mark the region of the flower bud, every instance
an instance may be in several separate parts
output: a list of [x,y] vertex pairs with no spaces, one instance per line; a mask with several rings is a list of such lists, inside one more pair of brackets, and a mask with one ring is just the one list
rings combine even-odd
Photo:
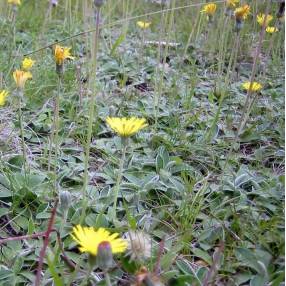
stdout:
[[97,254],[96,259],[97,265],[100,269],[105,270],[106,270],[112,267],[113,263],[113,257],[112,253],[111,244],[107,241],[102,241],[98,246]]
[[61,191],[59,196],[60,200],[60,206],[64,211],[68,210],[69,206],[70,208],[71,202],[71,195],[69,191]]
[[52,0],[50,1],[53,7],[56,7],[58,4],[58,0]]
[[94,5],[98,8],[99,8],[103,5],[104,1],[105,0],[94,0]]

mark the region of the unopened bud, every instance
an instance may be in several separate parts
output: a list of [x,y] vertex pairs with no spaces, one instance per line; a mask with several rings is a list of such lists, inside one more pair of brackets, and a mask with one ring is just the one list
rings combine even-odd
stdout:
[[98,246],[97,254],[97,258],[96,263],[97,261],[97,265],[100,269],[105,270],[111,268],[113,264],[113,258],[111,246],[109,242],[107,241],[102,241]]
[[53,7],[56,7],[58,4],[58,0],[52,0],[50,1]]
[[66,209],[67,211],[71,204],[71,195],[69,191],[61,191],[59,196],[60,198],[60,204],[61,208],[65,211]]
[[98,8],[99,8],[103,5],[104,1],[105,0],[94,0],[94,5]]

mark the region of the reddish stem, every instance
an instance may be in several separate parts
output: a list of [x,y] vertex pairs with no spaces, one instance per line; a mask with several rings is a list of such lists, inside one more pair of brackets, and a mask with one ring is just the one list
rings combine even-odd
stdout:
[[52,229],[54,222],[57,208],[58,202],[58,200],[56,200],[55,204],[52,211],[51,216],[49,220],[47,229],[45,233],[45,236],[43,246],[40,252],[39,260],[38,264],[36,277],[34,286],[40,286],[41,279],[41,275],[44,259],[47,247],[48,247],[49,241],[49,237],[53,229]]
[[28,235],[19,236],[15,237],[11,237],[0,239],[0,245],[10,241],[22,240],[26,239],[30,239],[35,238],[42,237],[46,235],[46,231],[44,232],[39,232],[34,234]]
[[163,254],[165,242],[165,236],[159,243],[159,249],[157,257],[157,261],[153,272],[154,272],[155,275],[159,275],[160,271],[160,263],[162,254]]

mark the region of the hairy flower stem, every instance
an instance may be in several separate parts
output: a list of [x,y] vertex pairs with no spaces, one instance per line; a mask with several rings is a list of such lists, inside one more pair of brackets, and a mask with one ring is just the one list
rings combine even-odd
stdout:
[[27,167],[27,155],[25,143],[24,133],[23,120],[22,107],[22,103],[23,91],[19,89],[17,89],[18,95],[18,114],[20,129],[21,143],[22,147],[23,159],[24,172],[25,180],[27,179],[28,168]]
[[[237,141],[239,136],[247,121],[250,113],[249,106],[251,106],[252,105],[248,103],[252,100],[251,99],[253,92],[251,92],[251,88],[255,78],[257,67],[258,62],[263,40],[265,35],[266,20],[265,16],[264,19],[262,27],[260,34],[258,45],[255,52],[254,60],[251,73],[250,80],[250,87],[247,93],[247,96],[244,104],[244,108],[239,122],[235,139],[235,143]],[[265,15],[268,15],[269,10],[270,6],[268,1],[266,8]]]
[[105,272],[105,281],[107,286],[112,286],[110,277],[108,272]]
[[93,91],[90,98],[88,117],[88,121],[87,138],[85,147],[84,170],[83,180],[82,199],[82,210],[80,220],[81,224],[84,219],[88,201],[87,202],[87,198],[88,174],[88,170],[90,154],[90,146],[92,135],[92,127],[94,119],[95,113],[95,84],[97,64],[97,57],[99,42],[100,20],[100,8],[97,8],[96,15],[96,30],[94,40],[93,42],[92,55],[91,80],[92,80],[94,84]]
[[128,138],[122,137],[121,136],[122,149],[122,153],[119,165],[118,175],[117,178],[114,193],[114,198],[112,214],[114,220],[118,216],[116,215],[116,211],[118,195],[120,187],[120,184],[122,180],[123,170],[125,160],[126,156],[126,152],[128,144]]
[[59,112],[60,96],[62,83],[61,79],[61,75],[59,73],[58,80],[58,89],[57,94],[55,100],[55,108],[54,127],[54,147],[55,157],[54,176],[54,191],[58,191],[57,172],[58,159],[59,141],[59,135],[58,137],[59,129]]
[[[253,93],[252,91],[251,93],[251,88],[254,81],[257,68],[257,66],[262,45],[263,40],[265,35],[266,17],[265,16],[264,20],[260,34],[258,44],[255,53],[254,60],[251,73],[250,80],[250,87],[247,93],[246,99],[244,105],[244,106],[237,129],[234,140],[227,155],[223,168],[223,176],[227,165],[230,158],[234,150],[234,147],[237,142],[245,124],[246,124],[249,115],[251,111],[249,108],[249,102]],[[268,15],[269,10],[270,6],[270,1],[268,1],[267,4],[264,15]]]
[[[235,66],[235,64],[237,56],[237,52],[236,52],[239,46],[240,36],[238,32],[236,35],[236,39],[234,43],[234,47],[233,47],[229,62],[229,63],[225,78],[224,85],[227,88],[230,83],[230,73],[232,69],[232,66]],[[227,93],[225,89],[223,90],[222,90],[220,95],[218,108],[213,121],[209,130],[207,131],[205,139],[207,143],[208,142],[209,142],[213,133],[217,123],[219,119],[219,117],[222,107],[222,105],[224,101],[224,99]]]
[[[170,13],[170,16],[168,18],[168,13],[166,13],[165,18],[165,23],[163,23],[163,18],[162,16],[161,25],[161,29],[167,25],[168,24],[166,32],[168,36],[167,39],[164,52],[162,66],[159,72],[159,81],[156,81],[156,91],[154,97],[154,112],[155,122],[154,127],[155,125],[155,132],[157,129],[158,125],[158,121],[159,105],[161,96],[163,92],[164,77],[164,73],[167,57],[167,53],[168,53],[171,34],[171,30],[173,22],[174,16],[174,8],[176,4],[176,1],[172,1],[172,9]],[[161,58],[161,36],[162,32],[161,31],[160,35],[158,51],[158,66],[160,66]],[[157,69],[157,74],[158,72],[158,67]]]
[[87,283],[89,279],[89,278],[91,275],[93,268],[92,264],[91,266],[90,264],[86,275],[82,282],[78,285],[81,286],[85,286],[89,284]]

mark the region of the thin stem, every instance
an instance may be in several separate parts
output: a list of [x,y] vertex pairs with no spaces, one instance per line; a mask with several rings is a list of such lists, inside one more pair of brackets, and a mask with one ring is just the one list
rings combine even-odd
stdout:
[[[229,85],[230,81],[230,73],[232,69],[232,66],[235,66],[231,63],[235,62],[234,63],[236,62],[237,53],[236,50],[238,49],[240,37],[239,33],[236,34],[236,38],[232,52],[230,58],[228,67],[227,72],[225,78],[224,86],[226,87]],[[222,106],[224,99],[226,95],[226,90],[224,89],[225,90],[221,91],[218,108],[211,126],[207,133],[206,134],[205,140],[208,142],[209,142],[213,133],[213,131],[218,121]]]
[[91,77],[94,84],[93,92],[92,92],[90,100],[89,109],[88,125],[86,145],[85,146],[84,172],[83,180],[82,199],[82,211],[80,219],[80,222],[82,222],[84,218],[87,206],[87,197],[88,175],[88,170],[90,154],[90,146],[92,135],[92,127],[94,119],[95,111],[95,83],[97,64],[97,55],[99,43],[99,34],[100,28],[99,30],[100,24],[100,8],[98,8],[96,12],[96,31],[93,44],[92,53],[92,58]]
[[24,173],[25,177],[26,180],[27,174],[27,156],[25,142],[24,133],[22,109],[21,105],[22,101],[23,91],[19,89],[18,90],[18,115],[20,127],[20,132],[22,148],[24,164],[23,162],[24,169]]
[[106,285],[108,286],[112,286],[110,277],[108,272],[105,272],[105,277]]
[[[168,14],[166,13],[165,19],[165,23],[161,22],[161,26],[163,24],[164,27],[168,24],[168,25],[166,32],[168,36],[167,39],[164,52],[163,59],[162,68],[161,66],[160,72],[159,83],[156,82],[157,88],[156,86],[156,91],[154,97],[154,112],[155,122],[154,127],[156,132],[158,126],[158,122],[159,104],[160,100],[163,90],[164,74],[166,62],[170,39],[171,33],[170,33],[174,17],[174,10],[171,10],[170,17],[169,19],[168,19]],[[161,41],[160,41],[158,57],[158,66],[160,66],[161,56],[160,58],[161,52]],[[176,0],[171,3],[173,4],[172,8],[174,8]],[[162,20],[163,22],[163,18],[162,16]],[[158,67],[157,70],[158,72]]]
[[25,235],[13,237],[11,237],[0,239],[0,245],[5,244],[6,242],[22,240],[31,239],[35,238],[44,237],[46,235],[46,231],[42,232],[40,232],[29,235]]
[[42,249],[41,250],[39,256],[39,260],[38,264],[36,277],[35,282],[35,286],[40,286],[41,279],[41,275],[44,259],[45,255],[49,242],[49,237],[52,231],[53,226],[55,219],[58,202],[58,200],[56,200],[55,204],[51,213],[51,214],[46,231]]
[[[247,93],[247,94],[243,109],[235,136],[234,141],[231,146],[226,158],[223,168],[223,176],[229,160],[234,150],[235,145],[238,141],[240,135],[245,123],[246,123],[248,118],[248,114],[246,114],[248,108],[248,104],[252,95],[251,88],[254,81],[257,68],[257,65],[262,45],[262,42],[264,38],[265,32],[266,17],[264,17],[264,22],[260,33],[258,45],[255,52],[254,60],[251,73],[250,80],[250,87]],[[269,10],[270,6],[270,2],[268,0],[264,15],[268,15]]]
[[[159,11],[152,12],[139,15],[130,17],[126,19],[121,19],[108,24],[103,25],[102,23],[99,28],[109,28],[113,26],[121,24],[127,21],[144,18],[144,17],[151,16],[159,14],[170,11],[174,11],[181,10],[191,7],[195,7],[200,6],[205,3],[204,2],[202,3],[194,3],[187,5],[171,8],[164,9]],[[90,33],[94,32],[97,29],[95,28],[89,30],[83,31],[78,33],[52,43],[30,52],[23,55],[24,57],[35,53],[48,48],[52,47],[56,44],[59,44],[69,40],[76,37]],[[221,0],[217,1],[211,1],[214,3],[222,3],[226,1],[224,0]]]
[[79,286],[86,286],[89,278],[91,274],[93,268],[90,264],[89,267],[89,268],[86,276],[83,280]]
[[62,84],[61,79],[61,75],[59,75],[58,78],[58,88],[56,97],[55,102],[55,123],[54,121],[55,127],[54,141],[55,147],[55,159],[54,178],[54,188],[56,192],[58,188],[57,183],[57,168],[59,144],[59,135],[58,137],[59,129],[59,110],[60,100],[61,86]]
[[115,187],[114,196],[113,208],[112,215],[115,220],[116,218],[116,211],[118,195],[120,187],[120,184],[122,180],[123,170],[125,160],[126,156],[126,152],[128,144],[127,138],[122,137],[121,141],[123,146],[122,153],[119,166],[118,174]]

